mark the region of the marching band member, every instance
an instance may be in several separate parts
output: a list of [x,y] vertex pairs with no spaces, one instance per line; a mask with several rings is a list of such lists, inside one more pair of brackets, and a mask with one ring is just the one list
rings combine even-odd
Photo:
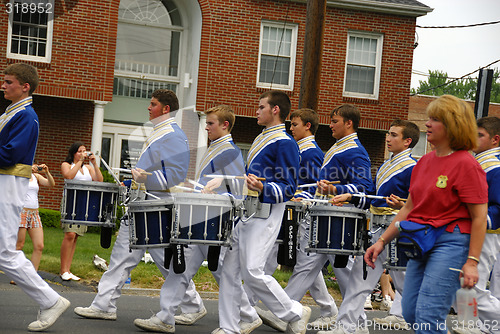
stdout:
[[476,333],[500,333],[500,329],[496,328],[493,324],[499,320],[498,311],[500,308],[500,300],[487,289],[487,283],[494,265],[500,253],[500,160],[495,154],[499,152],[500,134],[500,119],[496,117],[483,117],[477,121],[478,129],[478,146],[474,149],[476,159],[486,173],[488,188],[488,225],[478,265],[479,278],[477,283],[474,288],[477,293],[477,300],[478,316],[480,320],[484,325],[479,327],[478,324],[459,324],[453,328],[453,332],[461,334]]
[[[319,173],[324,158],[324,154],[317,144],[314,137],[319,125],[319,116],[315,110],[303,108],[295,111],[290,114],[292,135],[297,142],[301,158],[298,176],[298,185],[316,184],[319,178]],[[335,321],[338,309],[333,298],[329,293],[324,280],[322,272],[320,271],[309,288],[310,295],[320,307],[320,316],[315,320],[309,324],[309,327],[316,328],[322,328]],[[306,254],[305,249],[308,243],[309,221],[304,219],[299,222],[298,244],[296,260],[297,264],[294,268],[291,278],[292,284],[288,283],[284,290],[293,300],[299,301],[303,298],[303,294],[297,293],[297,288],[293,282],[297,282],[293,278],[297,273],[296,268],[303,268],[302,263],[310,261],[316,254],[314,253]],[[286,330],[287,323],[281,320],[270,311],[255,307],[266,325],[283,332]],[[310,199],[314,197],[316,186],[312,186],[296,190],[293,200]],[[272,260],[275,264],[272,271],[276,269],[277,264],[275,260],[276,257],[274,253],[268,261]]]
[[[479,276],[477,266],[486,229],[488,193],[485,173],[479,164],[468,151],[477,145],[477,128],[472,109],[465,102],[451,95],[443,95],[429,104],[427,108],[429,119],[426,123],[428,141],[435,146],[435,150],[423,156],[413,169],[410,186],[410,193],[406,203],[383,234],[365,253],[364,260],[373,269],[378,256],[387,244],[399,235],[399,222],[406,221],[428,227],[429,235],[436,236],[434,244],[421,258],[413,258],[408,261],[405,279],[402,305],[404,319],[410,324],[417,334],[430,333],[447,333],[446,318],[451,305],[460,286],[459,276],[464,276],[464,288],[472,288],[477,282]],[[461,269],[462,273],[448,269]]]
[[[376,175],[376,195],[387,196],[386,199],[372,199],[370,209],[372,216],[372,225],[380,230],[371,237],[376,240],[385,230],[404,203],[399,199],[408,197],[411,175],[413,168],[416,164],[416,160],[410,154],[411,150],[418,142],[420,132],[418,126],[411,122],[403,120],[395,120],[391,124],[386,140],[388,152],[392,153],[391,157],[382,164]],[[366,297],[370,295],[377,283],[383,271],[383,265],[387,255],[385,251],[378,257],[376,269],[368,271],[366,280],[363,279],[363,256],[356,256],[349,278],[350,287],[346,291],[340,309],[335,330],[322,333],[335,334],[352,333],[359,324],[364,324],[366,317],[363,307]],[[394,303],[387,318],[375,320],[376,322],[387,324],[391,327],[406,328],[407,325],[402,316],[402,311],[400,303]],[[404,278],[404,271],[390,271],[397,290],[402,294]],[[360,197],[354,197],[350,194],[343,194],[335,197],[332,202],[358,201]]]
[[38,86],[39,80],[36,68],[30,65],[22,63],[10,64],[5,70],[4,82],[2,86],[4,98],[12,102],[0,117],[0,182],[2,189],[0,197],[0,270],[4,271],[26,294],[37,302],[40,306],[37,320],[28,324],[28,331],[42,331],[52,326],[59,317],[69,307],[70,302],[52,289],[36,272],[31,262],[27,259],[22,251],[16,249],[16,243],[19,227],[19,219],[26,195],[39,134],[39,124],[38,117],[32,106],[32,94]]
[[[263,131],[254,141],[248,154],[247,171],[248,175],[246,181],[249,192],[245,203],[252,212],[247,213],[248,217],[238,222],[232,236],[232,248],[227,251],[222,269],[219,298],[219,321],[220,327],[211,333],[216,334],[235,334],[241,332],[238,324],[241,299],[238,295],[242,279],[247,287],[274,313],[280,318],[288,322],[287,330],[291,333],[305,333],[311,311],[309,307],[304,307],[298,302],[291,299],[275,279],[264,272],[264,267],[278,235],[284,211],[286,201],[293,197],[297,184],[297,174],[300,159],[297,144],[286,132],[284,122],[290,111],[290,100],[284,91],[268,91],[261,95],[257,115],[257,123],[265,127]],[[261,181],[257,177],[264,177],[266,181]],[[251,197],[251,190],[257,197]]]
[[[230,133],[235,123],[235,116],[233,111],[229,106],[221,105],[207,110],[206,128],[210,144],[201,161],[199,170],[196,177],[197,183],[205,186],[204,192],[223,194],[230,192],[231,196],[242,197],[242,183],[234,179],[230,180],[210,178],[206,175],[213,174],[235,176],[241,176],[245,174],[243,161],[240,150],[234,143]],[[155,331],[175,333],[175,323],[185,324],[175,314],[178,306],[188,287],[189,283],[200,267],[203,261],[208,257],[209,245],[191,244],[184,251],[186,270],[181,274],[176,274],[171,267],[164,284],[165,292],[160,300],[161,311],[147,319],[137,319],[133,322],[137,327],[149,331]],[[248,334],[263,323],[249,302],[242,285],[238,295],[241,296],[241,320],[239,324],[241,333]],[[222,247],[217,271],[212,272],[215,279],[219,283],[226,247]]]
[[[159,89],[154,91],[148,108],[150,120],[154,126],[152,133],[147,139],[135,168],[132,172],[134,180],[139,183],[145,183],[147,190],[156,196],[164,198],[169,197],[168,189],[183,181],[186,177],[189,163],[189,149],[186,135],[177,124],[170,114],[179,109],[178,100],[174,92],[166,89]],[[145,249],[129,249],[129,229],[128,220],[123,220],[111,254],[109,269],[103,275],[98,286],[98,293],[89,307],[75,307],[74,312],[78,315],[87,318],[110,320],[116,320],[117,316],[116,300],[120,297],[122,288],[131,271],[138,265],[145,253]],[[195,318],[205,315],[206,311],[201,298],[195,290],[194,283],[190,281],[190,286],[182,301],[182,308],[184,313],[195,313]],[[149,251],[155,263],[164,276],[168,277],[168,271],[164,266],[164,248],[151,248]],[[160,297],[165,293],[165,284],[161,288]],[[151,172],[153,175],[145,175],[144,171]]]

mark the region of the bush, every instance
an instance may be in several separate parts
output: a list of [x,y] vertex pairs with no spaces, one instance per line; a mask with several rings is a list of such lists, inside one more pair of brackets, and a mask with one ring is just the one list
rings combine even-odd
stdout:
[[40,208],[39,213],[42,223],[43,227],[53,227],[60,228],[61,226],[61,216],[60,211],[53,210]]

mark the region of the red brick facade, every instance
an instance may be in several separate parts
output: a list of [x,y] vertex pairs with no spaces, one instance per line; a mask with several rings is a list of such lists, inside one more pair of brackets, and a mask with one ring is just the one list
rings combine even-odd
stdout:
[[[363,113],[362,128],[385,129],[394,118],[407,118],[415,26],[415,18],[342,9],[327,7],[321,83],[321,90],[319,94],[319,110],[322,124],[329,124],[329,112],[336,106],[343,103],[353,103],[359,106]],[[205,110],[222,102],[233,105],[237,114],[243,116],[254,116],[258,97],[263,90],[256,87],[260,29],[261,20],[284,22],[286,16],[288,21],[299,25],[294,90],[290,94],[293,109],[298,107],[304,38],[306,5],[302,3],[263,0],[257,1],[236,0],[232,1],[216,0],[200,0],[204,23],[202,29],[202,40],[197,98],[197,110]],[[351,30],[381,33],[384,34],[380,91],[378,100],[344,98],[342,94],[345,68],[347,41],[347,33]]]
[[[29,62],[38,68],[41,81],[36,94],[87,100],[93,100],[112,101],[112,94],[117,27],[119,0],[88,0],[84,1],[72,0],[55,1],[54,11],[52,55],[50,64],[34,62]],[[20,61],[19,60],[0,57],[0,65],[2,69],[8,64]],[[0,17],[0,25],[8,27],[8,15],[4,9]],[[7,41],[7,28],[0,31],[0,41]],[[5,56],[7,43],[0,43],[0,54]],[[1,4],[3,9],[9,0],[2,0]]]

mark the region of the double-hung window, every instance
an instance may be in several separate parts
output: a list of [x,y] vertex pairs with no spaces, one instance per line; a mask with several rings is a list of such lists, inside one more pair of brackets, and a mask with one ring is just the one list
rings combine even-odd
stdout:
[[7,57],[10,58],[49,63],[51,59],[52,37],[54,10],[54,0],[10,0],[6,5],[6,10],[9,15],[7,51]]
[[347,56],[345,74],[343,96],[378,99],[379,91],[383,39],[383,35],[359,32],[349,32],[347,44]]
[[273,88],[287,90],[293,90],[297,41],[297,34],[298,28],[297,24],[263,21],[261,24],[258,71],[257,76],[257,87],[266,88]]

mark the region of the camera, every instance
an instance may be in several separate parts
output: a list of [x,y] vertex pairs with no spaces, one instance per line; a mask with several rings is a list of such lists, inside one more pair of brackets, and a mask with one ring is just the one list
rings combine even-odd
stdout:
[[43,169],[43,167],[39,166],[37,166],[37,170],[40,171],[44,170]]
[[86,155],[89,157],[93,155],[93,153],[91,152],[86,152]]

